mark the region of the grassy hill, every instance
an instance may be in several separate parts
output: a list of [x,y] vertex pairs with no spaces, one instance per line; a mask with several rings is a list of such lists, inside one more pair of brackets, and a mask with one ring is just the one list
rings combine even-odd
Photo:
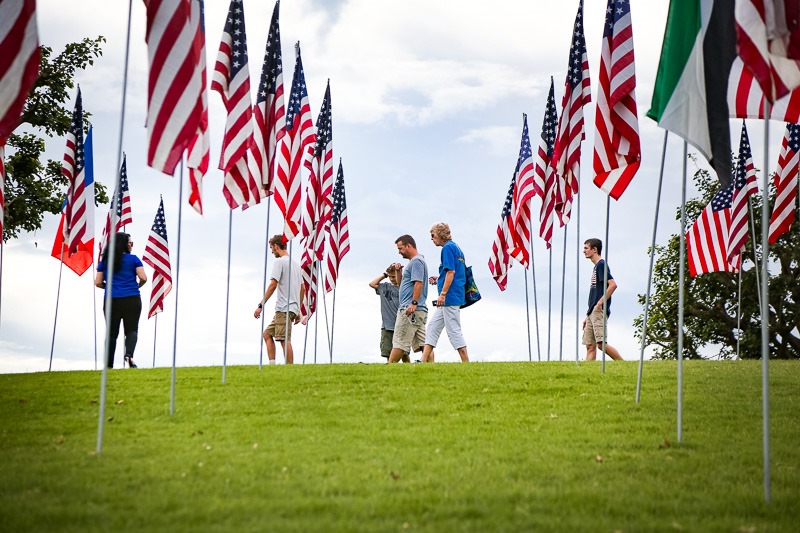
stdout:
[[758,361],[684,363],[684,443],[676,443],[676,362],[646,362],[641,404],[634,404],[637,362],[609,363],[603,376],[599,363],[499,363],[412,365],[323,365],[228,368],[226,385],[221,383],[221,368],[178,368],[175,415],[169,415],[170,369],[110,371],[103,452],[96,454],[100,373],[78,372],[0,375],[0,530],[8,531],[796,531],[800,486],[800,362],[771,362],[771,452],[772,502],[764,503],[762,464],[761,367]]

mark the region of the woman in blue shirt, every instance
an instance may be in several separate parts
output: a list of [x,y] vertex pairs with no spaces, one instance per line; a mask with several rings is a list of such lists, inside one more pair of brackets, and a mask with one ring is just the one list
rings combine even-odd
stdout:
[[[132,369],[137,367],[133,361],[133,355],[138,337],[138,324],[142,307],[139,289],[146,283],[147,277],[141,260],[136,256],[130,253],[133,243],[128,233],[119,232],[116,234],[113,260],[114,270],[111,280],[111,315],[109,325],[108,340],[111,349],[107,349],[108,356],[107,367],[113,369],[114,355],[121,320],[124,326],[125,336],[125,355],[124,360]],[[95,282],[96,287],[106,289],[107,270],[109,245],[105,247],[99,264]],[[105,312],[105,298],[103,308]]]

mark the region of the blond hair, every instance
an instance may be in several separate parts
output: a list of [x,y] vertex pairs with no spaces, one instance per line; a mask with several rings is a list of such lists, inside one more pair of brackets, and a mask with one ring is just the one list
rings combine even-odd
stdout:
[[447,241],[451,240],[451,233],[450,228],[448,224],[443,222],[438,222],[433,225],[430,230],[431,234],[442,240]]

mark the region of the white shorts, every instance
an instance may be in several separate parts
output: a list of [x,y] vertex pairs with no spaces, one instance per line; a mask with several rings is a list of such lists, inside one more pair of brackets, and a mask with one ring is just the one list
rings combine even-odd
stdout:
[[435,347],[443,329],[445,329],[451,344],[455,350],[467,346],[461,330],[460,319],[460,306],[443,306],[436,309],[428,325],[425,341],[425,344]]

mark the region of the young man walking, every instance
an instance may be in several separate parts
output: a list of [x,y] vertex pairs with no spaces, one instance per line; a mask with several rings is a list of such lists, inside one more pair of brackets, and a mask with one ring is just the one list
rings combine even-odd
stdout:
[[[259,318],[266,303],[273,294],[277,291],[275,314],[272,321],[263,332],[270,366],[275,364],[276,352],[275,340],[280,341],[284,354],[286,364],[293,364],[293,351],[291,341],[291,325],[299,322],[299,310],[304,298],[305,292],[301,284],[301,276],[300,267],[295,261],[291,261],[282,235],[275,235],[269,241],[270,250],[277,259],[273,265],[270,283],[261,301],[258,305],[254,313],[255,318]],[[290,317],[287,325],[287,310]]]
[[[587,349],[586,361],[595,361],[598,348],[602,350],[605,342],[605,352],[614,360],[623,360],[617,350],[606,342],[604,323],[610,315],[611,297],[617,286],[605,261],[601,258],[602,246],[602,241],[594,237],[585,241],[583,249],[585,257],[593,262],[594,266],[592,273],[589,295],[587,316],[583,323],[584,330],[583,337],[583,343]],[[607,275],[608,285],[603,290],[603,282]],[[602,313],[605,302],[606,314]]]

